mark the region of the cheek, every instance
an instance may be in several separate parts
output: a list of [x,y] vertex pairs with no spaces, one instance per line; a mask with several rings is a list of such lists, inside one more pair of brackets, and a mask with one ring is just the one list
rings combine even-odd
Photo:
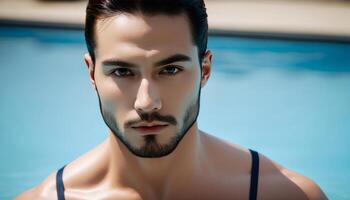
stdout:
[[122,86],[119,86],[116,82],[112,77],[102,76],[96,81],[96,86],[99,94],[102,105],[104,109],[119,119],[124,116],[130,106],[132,106],[130,102],[132,102],[131,95],[127,92],[124,91]]
[[111,80],[113,79],[105,78],[104,79],[100,79],[100,81],[96,82],[96,86],[100,96],[102,102],[104,102],[110,104],[115,104],[116,102],[120,102],[122,96],[122,92],[120,88]]
[[163,84],[162,89],[164,92],[163,98],[165,101],[166,107],[176,110],[180,112],[181,112],[187,108],[189,104],[193,103],[193,99],[196,99],[198,95],[200,81],[199,77],[198,72],[194,71],[195,72],[190,72],[182,75],[182,76],[168,84]]

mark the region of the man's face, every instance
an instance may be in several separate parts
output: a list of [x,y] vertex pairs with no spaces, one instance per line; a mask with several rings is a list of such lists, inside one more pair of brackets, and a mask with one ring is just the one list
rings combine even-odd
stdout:
[[185,15],[169,16],[164,15],[146,16],[139,14],[122,14],[102,20],[98,20],[96,26],[96,61],[94,69],[90,73],[97,92],[104,121],[114,134],[133,154],[143,157],[159,157],[167,155],[172,152],[183,137],[196,120],[199,110],[199,100],[201,84],[201,72],[197,48],[193,43],[188,19]]

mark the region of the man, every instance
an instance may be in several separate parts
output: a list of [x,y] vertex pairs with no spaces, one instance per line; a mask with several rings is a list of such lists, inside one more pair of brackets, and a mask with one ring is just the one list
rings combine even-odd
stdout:
[[89,53],[84,57],[88,70],[90,80],[97,93],[103,118],[110,131],[107,139],[97,147],[48,177],[43,183],[17,197],[19,199],[186,199],[326,199],[325,195],[314,182],[273,162],[264,156],[253,151],[228,143],[199,130],[196,121],[199,111],[200,93],[210,76],[212,54],[207,49],[207,17],[203,0],[90,0],[87,9],[85,34]]

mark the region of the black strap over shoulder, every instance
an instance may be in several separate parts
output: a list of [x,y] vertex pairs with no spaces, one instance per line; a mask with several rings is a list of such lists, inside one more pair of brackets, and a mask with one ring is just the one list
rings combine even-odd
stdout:
[[64,166],[60,169],[59,169],[56,175],[56,187],[58,200],[65,200],[64,194],[64,190],[65,190],[62,178],[63,173],[65,166]]
[[257,198],[258,187],[259,171],[259,155],[256,151],[249,149],[250,152],[252,157],[251,177],[250,184],[249,200],[256,200]]

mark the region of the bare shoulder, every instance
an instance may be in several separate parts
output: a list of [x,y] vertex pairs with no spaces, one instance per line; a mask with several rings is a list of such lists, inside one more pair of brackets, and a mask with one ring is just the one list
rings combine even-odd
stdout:
[[[291,170],[287,169],[273,161],[259,152],[259,171],[258,194],[258,199],[266,199],[270,200],[277,199],[296,199],[301,200],[305,199],[314,200],[322,200],[327,198],[318,185],[313,181],[305,176]],[[247,179],[249,179],[251,175],[251,155],[248,149],[235,144],[230,143],[214,136],[203,132],[202,137],[206,147],[206,155],[212,158],[211,163],[220,163],[220,171],[224,171],[224,173],[234,175],[246,175]],[[248,181],[246,187],[249,188],[249,180]]]
[[37,200],[44,199],[55,199],[57,198],[56,189],[56,183],[55,181],[56,171],[49,176],[40,184],[37,186],[26,191],[15,197],[15,200],[24,200],[39,199]]
[[[92,180],[97,180],[94,176],[100,169],[106,162],[106,156],[102,156],[105,149],[104,142],[88,152],[87,152],[75,160],[68,164],[66,166],[64,170],[63,178],[65,189],[69,189],[72,185],[76,186],[76,185],[80,186],[82,182]],[[57,199],[56,182],[56,176],[57,170],[50,175],[41,183],[37,186],[24,192],[16,197],[15,200],[38,199]],[[92,166],[96,166],[96,164],[90,161],[95,161],[99,163],[98,168]],[[81,177],[85,177],[84,181],[82,181]]]
[[313,181],[307,177],[303,175],[293,171],[285,168],[278,164],[274,162],[265,156],[260,153],[260,167],[259,171],[260,173],[259,182],[258,197],[262,199],[299,199],[320,200],[327,199],[327,198],[319,186]]

